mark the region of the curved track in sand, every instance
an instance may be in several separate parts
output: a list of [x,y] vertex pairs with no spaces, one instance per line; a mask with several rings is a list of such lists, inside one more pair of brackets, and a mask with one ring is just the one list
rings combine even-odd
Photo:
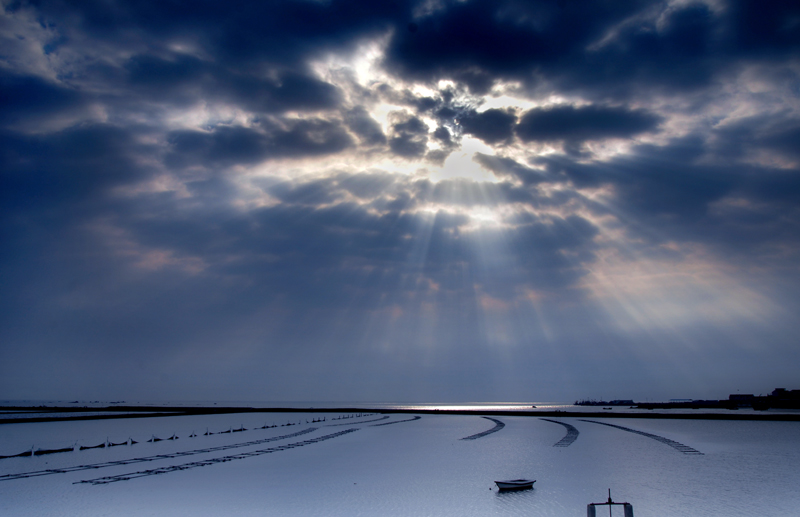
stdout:
[[567,447],[573,443],[578,437],[580,433],[573,425],[567,424],[563,422],[552,420],[544,418],[539,419],[542,420],[558,424],[564,426],[567,430],[567,434],[558,442],[553,445],[555,447]]
[[472,435],[466,437],[460,439],[462,440],[473,440],[481,438],[498,431],[505,427],[504,423],[494,418],[484,416],[483,418],[493,421],[496,425],[492,428],[486,431]]
[[108,467],[160,460],[233,449],[256,445],[299,436],[312,432],[319,428],[312,427],[307,429],[290,434],[246,442],[186,451],[120,460],[67,467],[55,469],[42,470],[15,474],[8,474],[0,476],[0,481],[27,478],[85,470],[91,470]]
[[422,418],[419,416],[415,416],[412,418],[408,419],[389,422],[379,424],[375,424],[371,425],[372,427],[379,426],[383,426],[395,424],[404,422],[408,422],[418,420]]
[[613,427],[618,429],[647,437],[668,445],[673,448],[684,454],[695,455],[702,455],[705,454],[693,448],[667,438],[649,433],[613,424],[582,419],[582,421]]

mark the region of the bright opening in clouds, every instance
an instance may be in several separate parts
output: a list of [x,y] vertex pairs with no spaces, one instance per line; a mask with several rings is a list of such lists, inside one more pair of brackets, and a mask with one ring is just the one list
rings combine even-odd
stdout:
[[2,1],[0,71],[0,394],[7,399],[114,399],[438,401],[570,400],[576,398],[720,398],[737,389],[758,393],[797,383],[800,238],[800,9],[787,2],[596,1],[592,2],[291,0],[272,2],[52,2]]

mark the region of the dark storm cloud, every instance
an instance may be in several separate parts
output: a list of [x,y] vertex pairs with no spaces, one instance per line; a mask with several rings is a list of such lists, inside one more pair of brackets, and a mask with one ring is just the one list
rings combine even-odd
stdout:
[[361,138],[363,144],[368,145],[380,145],[386,143],[386,137],[377,121],[370,117],[368,113],[364,108],[359,106],[351,110],[346,114],[345,123],[355,134]]
[[751,0],[731,3],[729,7],[732,24],[732,37],[737,44],[736,48],[739,52],[753,57],[760,56],[771,58],[778,58],[793,54],[800,50],[800,34],[796,31],[800,18],[800,6],[790,2],[776,2],[765,5],[759,2]]
[[238,164],[251,164],[270,159],[324,155],[340,152],[353,144],[349,135],[338,123],[319,119],[304,119],[288,122],[286,128],[265,122],[261,128],[250,128],[238,126],[218,126],[211,131],[183,130],[171,132],[168,136],[170,151],[165,162],[173,167],[184,167],[192,165],[217,165],[228,166]]
[[134,183],[147,177],[151,173],[138,163],[140,155],[153,151],[152,146],[140,143],[137,132],[112,126],[97,124],[77,127],[43,135],[22,135],[9,132],[0,133],[0,172],[2,211],[9,214],[44,211],[56,216],[61,209],[71,216],[79,216],[86,207],[106,203],[109,189],[117,186]]
[[761,3],[752,1],[733,2],[714,13],[706,5],[689,3],[679,6],[656,2],[593,2],[589,3],[551,2],[522,3],[510,1],[498,2],[477,0],[468,2],[446,2],[417,21],[418,31],[395,31],[388,49],[387,66],[404,77],[426,80],[449,78],[467,84],[474,92],[483,93],[498,79],[524,81],[530,88],[539,88],[542,81],[563,89],[577,91],[590,98],[622,98],[661,91],[679,92],[708,86],[718,76],[735,70],[738,64],[754,58],[783,59],[796,54],[800,45],[795,23],[800,9],[789,2],[773,3],[762,9]]
[[270,76],[258,75],[247,69],[239,70],[229,68],[223,63],[208,62],[192,56],[176,54],[167,58],[146,54],[132,56],[124,65],[127,74],[119,79],[121,88],[153,101],[167,102],[171,104],[192,104],[200,100],[207,101],[211,99],[240,106],[257,113],[279,113],[289,111],[315,111],[337,108],[340,102],[340,95],[335,86],[310,76],[303,71],[284,71]]
[[555,82],[565,89],[581,91],[588,96],[634,97],[645,94],[674,92],[678,94],[713,86],[714,82],[727,75],[735,73],[755,59],[762,59],[779,61],[797,54],[800,40],[790,27],[800,14],[800,9],[791,3],[777,2],[761,10],[761,2],[748,0],[725,4],[720,10],[713,11],[706,5],[694,3],[666,8],[655,17],[636,23],[622,24],[616,34],[597,49],[584,54],[578,62],[561,62],[550,71]]
[[43,116],[51,116],[81,107],[85,102],[85,98],[75,91],[37,77],[15,74],[6,70],[0,69],[0,124],[5,125],[27,121],[36,120]]
[[[800,177],[795,169],[778,169],[750,164],[704,163],[701,159],[711,147],[698,135],[675,140],[665,146],[639,145],[630,154],[617,157],[607,162],[578,163],[568,156],[552,156],[535,160],[538,165],[545,167],[549,174],[564,175],[578,187],[613,186],[614,214],[628,224],[628,231],[657,245],[669,240],[698,242],[717,247],[721,253],[750,256],[749,261],[758,262],[760,254],[759,247],[766,249],[774,245],[798,242],[796,231],[800,224],[795,208],[800,199]],[[604,213],[608,208],[597,205],[595,209]],[[747,252],[741,246],[748,242]]]
[[339,94],[333,86],[325,82],[301,73],[288,72],[271,81],[252,80],[235,84],[234,92],[237,100],[243,105],[255,111],[266,111],[270,112],[296,110],[310,110],[329,109],[338,106],[340,99]]
[[397,178],[385,173],[371,172],[363,172],[365,173],[344,174],[337,178],[337,182],[338,186],[359,198],[369,200],[377,198],[388,191],[395,191],[391,187],[397,183]]
[[[412,216],[370,214],[366,207],[344,202],[325,207],[321,206],[341,196],[328,180],[288,183],[270,189],[271,194],[280,196],[287,203],[237,216],[234,212],[211,214],[194,213],[189,218],[132,218],[128,227],[141,243],[151,247],[171,249],[178,256],[202,255],[209,263],[209,273],[225,277],[247,279],[259,286],[251,295],[261,297],[264,304],[279,295],[293,305],[322,307],[334,300],[348,297],[353,288],[361,292],[359,284],[368,272],[347,268],[345,263],[400,266],[411,243],[403,237],[415,233],[416,226],[423,223]],[[352,188],[356,178],[341,178]],[[370,299],[381,294],[376,292],[363,292]],[[170,237],[176,232],[183,237],[176,240]]]
[[607,27],[636,12],[636,2],[593,2],[586,4],[547,2],[531,3],[474,1],[470,2],[445,2],[442,7],[417,21],[417,32],[401,31],[395,32],[387,53],[387,64],[399,73],[408,77],[423,79],[453,78],[467,84],[475,93],[485,92],[497,78],[528,77],[539,65],[548,66],[573,57],[594,40],[602,36]]
[[534,289],[554,290],[577,287],[578,280],[588,272],[584,265],[591,262],[596,247],[592,239],[598,234],[598,229],[586,219],[574,215],[564,218],[553,217],[538,219],[517,228],[514,244],[525,252],[519,256],[520,266],[526,277],[526,285]]
[[426,138],[416,136],[406,133],[400,133],[388,140],[390,148],[395,155],[407,158],[413,158],[420,157],[425,154],[426,148]]
[[800,120],[791,113],[779,113],[781,114],[758,115],[741,118],[718,129],[714,133],[716,137],[709,145],[711,152],[718,156],[729,160],[745,158],[749,154],[766,151],[775,156],[791,160],[800,158]]
[[447,147],[451,147],[454,143],[452,139],[450,131],[446,127],[440,126],[433,133],[433,137],[438,141]]
[[392,135],[389,140],[389,146],[391,150],[395,155],[407,158],[411,158],[420,157],[425,154],[428,139],[427,135],[428,131],[427,127],[421,119],[404,113],[400,113],[396,115],[400,120],[392,124]]
[[[386,33],[398,19],[408,18],[411,6],[404,2],[380,2],[370,5],[350,0],[338,0],[333,2],[285,1],[262,3],[246,1],[225,2],[205,1],[193,2],[191,7],[170,3],[145,1],[132,4],[124,2],[18,2],[5,8],[9,14],[22,16],[33,8],[38,21],[53,33],[45,49],[50,53],[68,51],[83,58],[72,63],[75,69],[60,80],[84,86],[103,102],[135,111],[144,103],[173,107],[212,102],[232,104],[257,113],[328,110],[338,108],[342,99],[338,88],[313,76],[308,67],[309,60],[337,50],[350,51],[363,39]],[[3,89],[19,97],[18,110],[25,109],[29,116],[38,111],[55,109],[75,101],[69,89],[55,89],[38,78],[4,79]]]
[[320,180],[315,182],[299,185],[295,185],[291,182],[281,183],[268,188],[268,192],[282,202],[286,203],[316,206],[333,202],[341,197],[341,193],[337,192],[333,189],[333,180]]
[[761,142],[766,147],[792,157],[796,159],[800,157],[800,120],[794,127],[782,128],[765,136]]
[[730,62],[720,58],[719,50],[725,50],[716,33],[724,30],[725,21],[715,17],[704,4],[689,4],[679,8],[665,9],[663,19],[654,18],[642,24],[632,24],[622,27],[612,39],[596,51],[586,53],[581,68],[570,69],[564,62],[555,73],[563,77],[562,85],[569,89],[605,91],[614,96],[625,96],[636,95],[636,85],[645,85],[659,89],[677,91],[690,90],[708,85],[717,73],[726,72]]
[[38,6],[45,22],[50,18],[64,22],[72,30],[104,43],[129,45],[143,41],[168,43],[174,41],[196,45],[219,61],[241,66],[264,61],[290,67],[303,62],[310,56],[337,48],[349,48],[361,37],[385,30],[394,20],[406,17],[411,5],[405,2],[387,2],[367,3],[351,0],[340,0],[329,2],[284,1],[263,3],[239,0],[222,3],[211,0],[194,1],[190,7],[180,4],[147,0],[133,4],[122,2],[46,2]]
[[495,144],[504,141],[509,140],[513,135],[512,129],[516,121],[516,115],[507,111],[498,109],[490,109],[480,113],[474,112],[468,113],[458,118],[458,121],[463,128],[464,133],[472,135],[482,140],[488,144]]
[[402,122],[398,122],[392,125],[392,129],[397,133],[420,134],[427,134],[427,127],[418,117],[409,117]]
[[[397,90],[385,83],[381,83],[375,89],[381,99],[390,104],[408,107],[417,114],[413,115],[407,111],[393,113],[393,127],[394,136],[390,141],[390,148],[396,156],[423,157],[427,162],[442,166],[447,158],[461,144],[461,138],[465,132],[459,120],[465,117],[470,130],[495,143],[504,136],[512,136],[510,131],[501,126],[508,123],[506,111],[492,110],[486,115],[476,113],[474,105],[481,103],[475,98],[463,98],[466,93],[462,86],[456,87],[448,85],[439,89],[431,96],[419,96],[409,89]],[[429,134],[420,117],[432,117],[439,126]],[[440,147],[426,152],[429,137]]]
[[737,178],[728,174],[716,174],[714,168],[699,166],[681,170],[677,168],[676,164],[689,165],[700,149],[691,145],[697,142],[688,142],[688,148],[677,144],[670,148],[671,153],[645,146],[631,156],[621,157],[608,163],[581,164],[573,162],[571,158],[561,157],[539,158],[537,162],[545,166],[553,174],[565,174],[577,187],[597,187],[605,185],[613,185],[617,192],[618,202],[637,219],[663,216],[685,220],[693,219],[706,213],[710,204],[720,199],[730,191]]
[[538,141],[554,141],[577,142],[610,138],[626,138],[655,129],[662,118],[654,114],[622,108],[599,106],[559,106],[551,108],[532,109],[524,113],[515,128],[515,133],[523,142]]
[[551,182],[556,181],[555,177],[540,169],[534,169],[520,164],[512,159],[476,153],[473,159],[482,166],[501,178],[508,178],[520,180],[524,185],[532,185],[545,182]]

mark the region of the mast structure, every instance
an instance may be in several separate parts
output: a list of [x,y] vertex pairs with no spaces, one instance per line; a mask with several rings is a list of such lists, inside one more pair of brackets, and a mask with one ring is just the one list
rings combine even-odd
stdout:
[[612,515],[612,506],[616,505],[623,506],[624,513],[624,517],[634,517],[633,508],[631,504],[627,502],[614,502],[611,497],[609,487],[608,494],[608,498],[607,502],[601,503],[591,503],[587,505],[587,517],[596,517],[596,506],[609,506],[609,517],[613,516]]

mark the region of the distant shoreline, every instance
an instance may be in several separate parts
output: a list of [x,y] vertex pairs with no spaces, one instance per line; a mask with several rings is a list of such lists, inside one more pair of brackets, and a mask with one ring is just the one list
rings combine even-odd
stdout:
[[[636,413],[595,412],[575,411],[530,411],[447,409],[397,409],[353,407],[327,408],[264,408],[242,407],[197,407],[147,406],[121,406],[84,408],[64,407],[5,406],[1,408],[4,412],[35,412],[40,415],[30,417],[10,418],[0,417],[0,424],[28,423],[129,418],[149,418],[173,416],[206,415],[242,413],[367,413],[392,414],[460,415],[577,418],[617,418],[715,420],[742,421],[800,421],[800,414],[774,413],[705,413],[700,411],[689,413],[666,413],[651,411]],[[40,413],[71,413],[71,415],[47,416]],[[116,413],[114,414],[80,414],[82,413]]]

